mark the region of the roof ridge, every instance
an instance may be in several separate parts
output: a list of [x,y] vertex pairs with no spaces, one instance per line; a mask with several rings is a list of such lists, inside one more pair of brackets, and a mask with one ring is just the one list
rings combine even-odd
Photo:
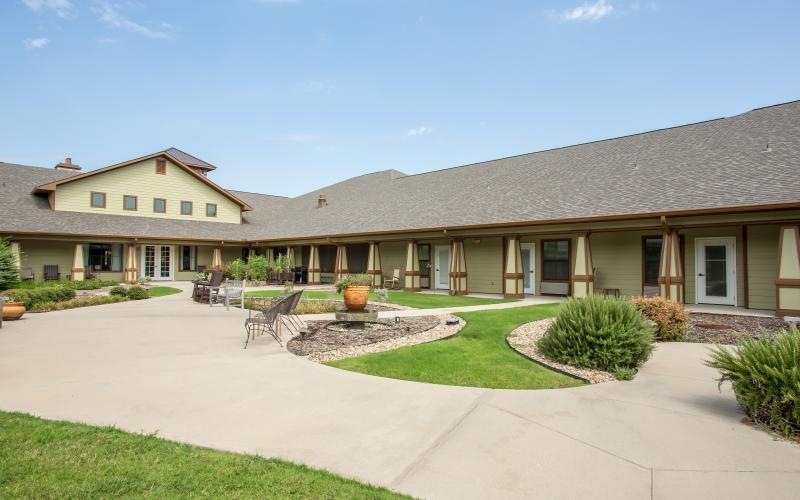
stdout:
[[246,191],[235,189],[230,189],[224,188],[228,191],[236,192],[240,193],[251,194],[262,196],[266,196],[280,198],[290,199],[290,197],[283,195],[276,195],[272,194],[255,192],[251,191]]
[[762,110],[774,107],[782,106],[796,103],[800,103],[800,99],[795,99],[797,100],[788,101],[780,103],[773,104],[765,106],[754,108],[751,110],[741,114],[745,114],[754,111]]

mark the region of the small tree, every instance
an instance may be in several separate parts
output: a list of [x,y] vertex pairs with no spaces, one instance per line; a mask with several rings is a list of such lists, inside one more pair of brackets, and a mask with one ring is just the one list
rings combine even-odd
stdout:
[[18,284],[20,278],[18,264],[15,256],[8,241],[5,239],[0,238],[0,290],[6,290]]
[[269,263],[266,257],[261,255],[254,255],[249,258],[248,264],[250,273],[250,278],[257,281],[267,281],[269,274]]

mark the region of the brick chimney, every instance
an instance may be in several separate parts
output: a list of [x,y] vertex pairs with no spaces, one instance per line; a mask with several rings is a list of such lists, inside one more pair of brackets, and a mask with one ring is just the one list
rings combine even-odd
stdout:
[[77,164],[73,164],[71,158],[67,157],[63,162],[57,164],[54,168],[57,170],[74,171],[72,172],[80,171],[81,167]]
[[327,206],[327,202],[326,195],[322,194],[320,194],[318,199],[318,203],[317,208],[321,208]]

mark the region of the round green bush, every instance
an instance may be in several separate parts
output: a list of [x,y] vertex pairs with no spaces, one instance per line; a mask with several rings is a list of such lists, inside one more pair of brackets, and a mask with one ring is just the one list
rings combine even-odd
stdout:
[[653,349],[653,329],[645,317],[629,301],[596,294],[580,299],[569,299],[562,305],[554,322],[539,343],[539,348],[549,358],[558,362],[580,367],[604,370],[612,373],[625,368],[636,368],[649,358]]
[[128,293],[127,289],[125,287],[119,286],[115,286],[109,290],[109,295],[113,296],[126,297],[127,297]]
[[127,295],[129,299],[134,300],[140,300],[149,298],[148,291],[144,288],[140,286],[131,286],[127,291]]
[[720,384],[730,380],[737,399],[747,414],[756,422],[764,425],[786,436],[800,435],[800,330],[792,324],[789,330],[783,332],[773,339],[763,338],[756,340],[747,340],[733,348],[717,346],[706,364],[721,371]]

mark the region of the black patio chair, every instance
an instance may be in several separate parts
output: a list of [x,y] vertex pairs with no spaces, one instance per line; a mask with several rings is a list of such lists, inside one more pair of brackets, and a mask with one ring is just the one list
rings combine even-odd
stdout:
[[280,337],[278,333],[276,323],[278,316],[285,307],[286,298],[280,298],[276,300],[264,301],[254,300],[252,307],[249,311],[249,316],[245,321],[246,336],[243,348],[246,349],[251,337],[254,339],[256,334],[268,333],[283,347]]
[[305,326],[303,322],[295,312],[295,310],[301,299],[303,293],[303,289],[288,296],[286,300],[290,303],[286,307],[286,312],[282,312],[290,323],[299,331],[301,329]]
[[58,269],[58,265],[50,265],[44,264],[44,280],[48,281],[49,280],[60,280],[61,274]]
[[215,294],[219,292],[219,288],[224,280],[224,275],[223,271],[216,270],[212,272],[211,277],[207,283],[201,283],[203,282],[196,283],[197,291],[192,293],[196,296],[196,301],[203,303],[210,303],[212,300],[212,293]]

